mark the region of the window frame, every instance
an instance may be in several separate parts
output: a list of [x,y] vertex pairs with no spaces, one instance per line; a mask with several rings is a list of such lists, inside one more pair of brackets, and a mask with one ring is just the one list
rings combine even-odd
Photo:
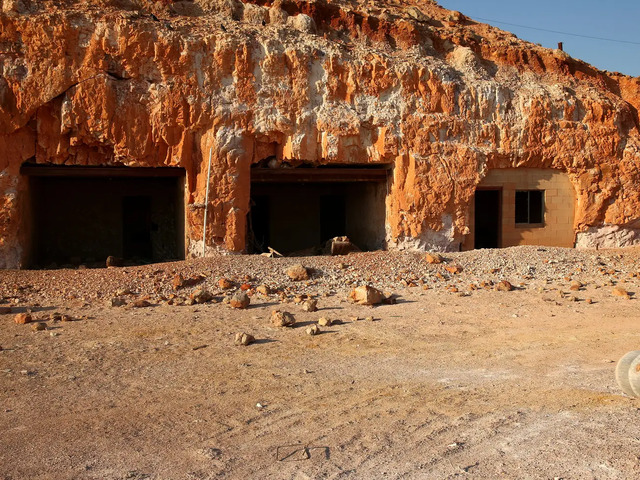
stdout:
[[[516,227],[521,228],[540,228],[545,226],[546,201],[545,200],[546,195],[544,189],[515,189],[514,208],[514,222]],[[540,208],[541,222],[531,222],[531,193],[539,193],[541,197],[540,200]],[[527,193],[527,222],[517,222],[518,210],[518,194]]]

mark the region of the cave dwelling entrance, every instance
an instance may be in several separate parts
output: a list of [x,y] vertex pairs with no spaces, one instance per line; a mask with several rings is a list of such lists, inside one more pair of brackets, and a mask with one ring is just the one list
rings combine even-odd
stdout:
[[269,246],[284,255],[320,254],[327,241],[336,237],[347,236],[353,245],[364,251],[378,250],[385,247],[385,204],[387,193],[389,165],[310,166],[269,168],[256,165],[251,169],[251,190],[250,211],[248,215],[248,235],[247,250],[251,253],[268,252]]
[[28,176],[28,213],[26,221],[29,234],[28,265],[34,268],[64,266],[104,266],[107,257],[112,256],[126,264],[140,264],[185,259],[184,198],[185,172],[183,168],[52,166],[26,163],[21,167],[21,174]]

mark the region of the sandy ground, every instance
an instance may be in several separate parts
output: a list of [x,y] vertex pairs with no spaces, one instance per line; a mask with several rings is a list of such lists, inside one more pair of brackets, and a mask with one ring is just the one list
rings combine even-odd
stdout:
[[[316,269],[312,282],[287,282],[282,272],[289,259],[234,257],[121,269],[0,272],[0,303],[13,305],[13,313],[0,316],[0,473],[2,479],[194,479],[233,478],[316,479],[324,478],[502,478],[627,479],[640,477],[640,400],[623,396],[614,381],[615,362],[628,351],[640,348],[637,250],[603,253],[512,249],[501,253],[454,254],[449,261],[464,266],[463,274],[437,277],[443,270],[412,256],[411,273],[398,267],[407,259],[384,253],[301,259]],[[252,294],[250,308],[236,311],[223,303],[168,305],[172,276],[177,272],[204,272],[210,289],[221,274],[240,281],[243,271],[252,287],[270,278],[283,295]],[[360,276],[398,295],[397,305],[361,306],[346,301],[349,286],[336,286],[356,267]],[[77,322],[47,322],[47,330],[35,332],[30,325],[15,325],[14,315],[29,308],[37,319],[45,319],[54,311],[71,314]],[[488,276],[492,263],[502,261],[502,274],[521,288],[508,292],[467,286]],[[138,289],[127,296],[149,298],[153,306],[145,308],[111,307],[108,303],[116,286]],[[292,312],[298,321],[296,328],[272,328],[268,316],[274,307]],[[319,312],[304,312],[294,301],[295,293],[307,290],[318,295]],[[342,321],[314,337],[305,334],[306,327],[322,316]],[[235,333],[250,332],[259,340],[249,347],[234,346]],[[539,271],[548,268],[544,275],[521,275],[521,261]],[[612,295],[613,285],[623,286],[632,294],[630,300]],[[415,287],[405,286],[397,271],[420,278]],[[578,276],[585,286],[573,292],[568,287]]]

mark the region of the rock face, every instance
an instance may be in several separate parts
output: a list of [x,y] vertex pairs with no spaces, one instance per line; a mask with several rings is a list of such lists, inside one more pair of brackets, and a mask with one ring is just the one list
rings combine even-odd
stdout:
[[[565,172],[575,190],[574,232],[580,245],[598,245],[601,237],[618,245],[640,242],[640,138],[639,133],[640,79],[598,70],[559,51],[542,48],[427,1],[369,2],[279,0],[275,2],[226,0],[183,2],[141,0],[25,1],[4,2],[0,16],[2,72],[0,88],[0,268],[18,268],[28,262],[31,239],[29,219],[30,179],[19,172],[23,163],[72,166],[181,167],[185,173],[186,253],[201,256],[209,150],[212,156],[205,254],[219,248],[235,251],[245,250],[251,185],[250,166],[267,162],[270,167],[308,165],[390,165],[384,224],[389,248],[457,250],[470,230],[470,210],[476,187],[492,168],[545,168]],[[616,235],[598,233],[615,225]]]

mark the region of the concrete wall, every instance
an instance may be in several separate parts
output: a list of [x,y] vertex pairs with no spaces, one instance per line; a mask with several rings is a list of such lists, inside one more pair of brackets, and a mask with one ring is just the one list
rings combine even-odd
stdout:
[[[573,247],[575,243],[574,219],[575,213],[576,194],[567,174],[558,170],[530,168],[491,169],[484,179],[479,183],[478,188],[500,188],[502,192],[501,247],[505,247],[521,245],[537,245],[567,247]],[[515,194],[517,190],[544,190],[544,222],[541,226],[515,225]],[[465,250],[473,249],[474,245],[475,217],[475,202],[472,201],[469,214],[470,228],[470,234],[466,236],[463,246]]]

